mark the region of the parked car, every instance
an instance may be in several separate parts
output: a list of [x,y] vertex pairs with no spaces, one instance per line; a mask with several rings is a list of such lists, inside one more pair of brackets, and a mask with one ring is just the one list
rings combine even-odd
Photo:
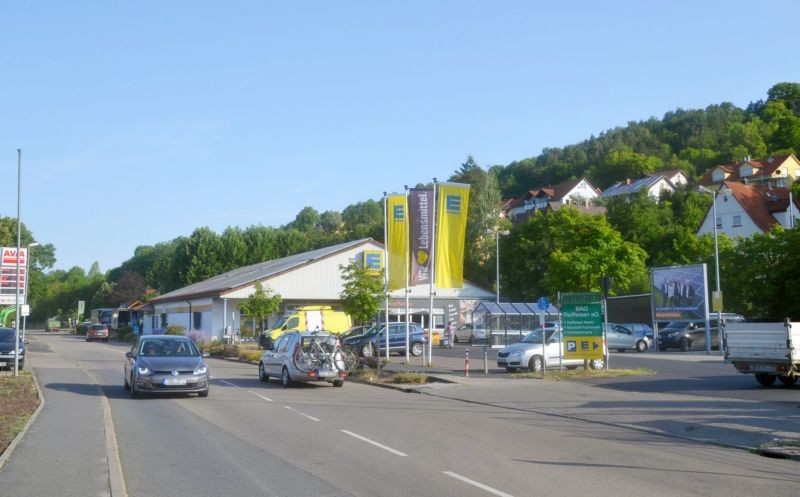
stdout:
[[[671,322],[664,328],[659,330],[658,336],[659,350],[680,349],[681,351],[698,350],[706,350],[706,335],[705,322],[701,320],[687,322]],[[717,322],[717,318],[709,319],[710,325],[711,349],[719,349],[719,335]],[[745,322],[745,318],[741,315],[730,313],[722,313],[723,322]]]
[[[500,349],[497,354],[497,366],[505,368],[510,372],[514,372],[520,369],[527,369],[533,372],[540,372],[544,369],[545,357],[543,353],[542,330],[537,329],[527,335],[519,342]],[[558,368],[560,363],[571,370],[584,363],[582,359],[567,359],[562,357],[562,351],[563,347],[560,330],[553,328],[544,329],[546,341],[546,368]],[[589,361],[590,368],[601,369],[606,366],[603,358]]]
[[[259,362],[259,380],[267,383],[270,377],[280,378],[283,386],[287,387],[296,382],[324,381],[330,383],[335,387],[342,387],[347,373],[337,336],[329,332],[316,332],[297,331],[285,333],[279,337],[272,348],[264,352]],[[308,354],[313,354],[318,358],[322,355],[322,359],[315,361],[313,366],[308,366],[309,362],[303,359]],[[311,343],[316,340],[316,344]]]
[[101,340],[107,342],[109,339],[109,329],[108,325],[102,324],[90,324],[86,329],[86,337],[85,339],[87,342],[93,340]]
[[613,323],[606,323],[606,339],[609,349],[615,349],[620,352],[628,350],[634,350],[638,352],[645,352],[651,345],[651,341],[645,335],[634,332],[625,326]]
[[15,358],[18,354],[18,368],[23,370],[26,350],[25,345],[20,335],[19,341],[16,348],[14,342],[16,330],[13,328],[2,327],[0,330],[0,369],[5,368],[14,369]]
[[[379,325],[372,328],[363,335],[344,339],[344,346],[354,348],[359,354],[365,357],[371,357],[375,355],[376,349],[379,354],[385,353],[386,340],[385,325]],[[389,353],[406,354],[406,322],[391,322],[389,326]],[[428,340],[426,331],[418,323],[409,323],[409,351],[412,356],[421,356],[424,350],[424,346]]]
[[654,339],[654,333],[652,328],[650,325],[643,323],[622,323],[621,325],[631,330],[636,334],[643,335],[650,339],[651,343]]
[[486,330],[485,325],[481,324],[465,323],[456,328],[454,336],[454,342],[468,342],[466,343],[483,342],[486,340]]
[[136,397],[141,393],[159,394],[164,393],[196,393],[201,397],[207,397],[210,389],[210,371],[203,358],[209,356],[207,352],[201,354],[191,339],[185,336],[171,335],[146,335],[139,338],[127,354],[124,369],[124,388],[130,391],[131,397]]

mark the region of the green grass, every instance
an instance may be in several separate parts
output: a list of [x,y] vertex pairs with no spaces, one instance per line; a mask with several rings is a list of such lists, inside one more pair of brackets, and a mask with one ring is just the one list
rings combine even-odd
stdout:
[[395,373],[390,382],[397,384],[424,384],[429,382],[429,377],[424,374],[412,372]]

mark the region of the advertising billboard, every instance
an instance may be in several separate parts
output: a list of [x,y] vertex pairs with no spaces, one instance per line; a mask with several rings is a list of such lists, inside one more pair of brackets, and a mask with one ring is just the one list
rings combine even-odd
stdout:
[[705,264],[651,268],[651,289],[655,321],[688,321],[705,320],[708,313],[707,286],[707,273]]

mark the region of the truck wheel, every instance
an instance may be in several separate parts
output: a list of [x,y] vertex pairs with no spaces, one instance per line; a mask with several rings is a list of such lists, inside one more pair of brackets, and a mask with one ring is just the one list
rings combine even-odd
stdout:
[[783,375],[778,377],[778,380],[785,386],[790,387],[796,384],[798,378],[795,376],[789,376]]
[[776,376],[765,373],[756,373],[755,378],[758,383],[763,386],[771,386],[776,381]]

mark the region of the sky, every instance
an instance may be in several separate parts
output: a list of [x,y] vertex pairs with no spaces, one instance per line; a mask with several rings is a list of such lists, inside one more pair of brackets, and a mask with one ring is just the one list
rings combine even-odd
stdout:
[[106,272],[133,256],[136,246],[163,243],[206,226],[220,234],[227,226],[280,226],[292,221],[301,208],[342,211],[349,205],[403,190],[404,185],[448,179],[471,154],[481,166],[503,165],[540,154],[543,149],[577,143],[606,130],[682,108],[693,109],[728,101],[740,107],[766,97],[767,89],[781,81],[800,81],[797,43],[790,27],[800,12],[800,2],[778,0],[759,3],[738,0],[606,1],[303,1],[190,1],[116,2],[5,2],[0,42],[0,216],[17,218],[18,152],[22,148],[21,219],[38,242],[56,246],[56,269],[89,268],[95,261]]

